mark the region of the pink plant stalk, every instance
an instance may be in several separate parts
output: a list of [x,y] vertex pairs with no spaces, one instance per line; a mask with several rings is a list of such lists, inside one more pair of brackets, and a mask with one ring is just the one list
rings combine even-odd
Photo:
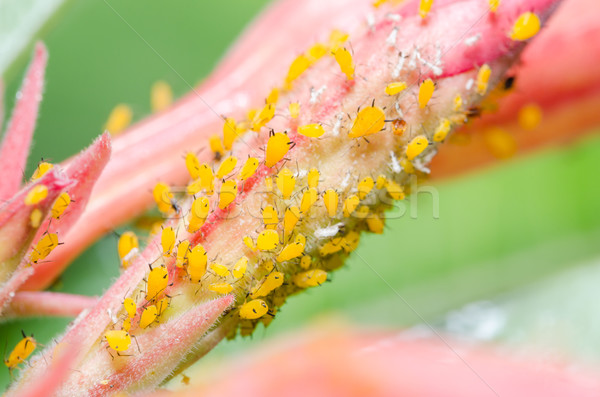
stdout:
[[[346,32],[365,22],[371,10],[371,4],[359,2],[348,8],[346,0],[328,0],[328,12],[321,12],[322,3],[315,0],[307,0],[299,10],[293,0],[275,2],[244,34],[210,78],[166,112],[151,117],[135,126],[115,140],[113,156],[94,193],[87,211],[64,239],[68,244],[52,253],[48,261],[39,267],[36,277],[28,280],[23,289],[41,289],[48,286],[76,256],[100,236],[147,209],[153,203],[151,190],[158,180],[174,185],[183,185],[189,177],[180,159],[185,149],[200,153],[203,162],[210,158],[206,143],[208,137],[222,129],[223,121],[219,116],[244,117],[246,108],[261,104],[263,94],[272,88],[272,76],[285,74],[290,62],[300,53],[310,46],[316,37],[325,37],[333,26]],[[520,151],[553,143],[568,141],[590,130],[600,120],[596,108],[600,90],[600,77],[593,66],[583,66],[600,58],[597,45],[600,41],[600,31],[597,21],[600,16],[600,5],[593,0],[566,0],[554,18],[525,51],[519,65],[510,74],[516,76],[516,88],[500,99],[497,114],[484,113],[482,120],[470,124],[466,131],[485,131],[491,126],[500,126],[510,133]],[[495,160],[482,134],[470,134],[472,145],[451,145],[432,162],[433,177],[442,177]],[[524,131],[516,123],[518,109],[531,102],[542,107],[544,117],[536,129]],[[470,38],[477,37],[474,33],[461,38],[460,47]],[[275,38],[270,36],[273,30],[279,31]],[[132,153],[131,146],[140,149]]]
[[[0,210],[0,315],[15,295],[16,291],[31,277],[50,251],[58,246],[58,241],[84,210],[94,184],[110,155],[110,140],[107,134],[103,135],[89,148],[73,160],[70,166],[64,170],[57,166],[39,174],[21,188],[21,183],[42,94],[45,67],[47,58],[47,52],[43,44],[38,44],[35,49],[34,58],[25,78],[12,118],[5,133],[0,151],[0,165],[5,172],[0,183],[0,196],[3,200]],[[47,296],[52,300],[59,299],[65,306],[65,312],[73,313],[75,307],[81,307],[81,297],[74,297],[75,301],[70,303],[68,296],[62,295],[44,294],[37,297]],[[64,211],[58,211],[56,206],[65,193],[69,195],[70,203]],[[41,305],[36,311],[42,314],[44,306],[50,310],[49,314],[57,311],[49,305]],[[19,308],[13,307],[12,315],[19,313]],[[51,236],[56,235],[56,239],[46,240]],[[21,302],[27,297],[21,296]]]
[[[304,31],[316,21],[301,17],[316,15],[320,32],[330,32],[338,23],[349,28],[350,36],[339,33],[317,35],[322,40],[297,58],[287,72],[281,64],[276,69],[278,78],[251,86],[277,87],[262,107],[246,113],[237,112],[251,97],[215,101],[217,110],[233,110],[238,120],[220,141],[227,149],[186,155],[186,164],[192,178],[185,193],[174,195],[166,184],[156,186],[153,194],[167,220],[141,253],[132,252],[128,268],[89,311],[80,316],[59,342],[83,347],[72,365],[73,370],[57,390],[58,395],[103,395],[116,392],[148,392],[198,359],[223,338],[251,334],[260,321],[267,326],[289,295],[322,284],[357,245],[362,231],[383,232],[385,210],[404,197],[412,179],[428,174],[427,166],[450,131],[466,121],[476,106],[517,58],[533,28],[519,40],[510,38],[516,22],[532,11],[543,24],[558,2],[554,0],[505,1],[493,14],[482,1],[439,1],[428,11],[427,2],[412,1],[402,5],[387,4],[374,9],[368,1],[342,9],[341,2],[283,2],[254,27],[268,44],[271,19],[279,14],[300,19]],[[175,153],[181,154],[177,146],[149,149],[163,140],[161,130],[182,127],[182,132],[173,136],[180,143],[199,125],[187,118],[195,100],[187,98],[169,115],[183,114],[175,127],[159,116],[144,134],[131,132],[120,142],[143,139],[131,154],[136,166],[157,177],[156,167],[164,166]],[[50,346],[34,358],[8,393],[15,396],[48,371],[48,360],[54,348]],[[147,180],[128,179],[126,171],[119,177],[108,167],[112,191],[128,185],[138,190]],[[276,37],[271,45],[261,47],[240,45],[240,53],[268,52],[287,44]],[[462,44],[466,34],[482,36],[475,48]],[[257,73],[269,59],[262,53],[262,62],[249,69]],[[187,144],[189,148],[207,137],[201,134]],[[126,189],[139,205],[140,194]],[[372,16],[365,21],[360,17],[366,9]]]

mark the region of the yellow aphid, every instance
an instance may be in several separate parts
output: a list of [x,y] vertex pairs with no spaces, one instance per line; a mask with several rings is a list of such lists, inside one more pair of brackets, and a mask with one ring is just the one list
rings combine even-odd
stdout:
[[211,270],[217,275],[221,277],[226,277],[230,275],[230,272],[227,266],[217,263],[212,263],[210,266]]
[[132,250],[135,250],[139,248],[139,242],[137,237],[134,232],[130,231],[126,231],[119,237],[118,244],[118,255],[122,262],[124,267],[128,267],[128,263],[126,264],[124,259],[130,254]]
[[169,213],[173,208],[172,201],[174,196],[169,187],[169,186],[159,181],[155,186],[153,190],[153,196],[156,203],[160,212],[165,213]]
[[265,101],[267,105],[268,104],[275,104],[278,102],[279,96],[279,88],[275,87],[270,92]]
[[386,86],[385,91],[386,94],[391,96],[396,95],[399,93],[403,91],[407,88],[407,84],[404,82],[392,82]]
[[[282,262],[290,260],[301,256],[304,251],[305,245],[306,243],[304,235],[297,235],[296,241],[293,242],[285,246],[279,254],[276,259],[278,262]],[[303,238],[297,238],[300,236]]]
[[235,167],[237,163],[237,158],[234,156],[230,156],[223,160],[223,161],[220,165],[216,173],[216,178],[221,179],[228,175],[232,172]]
[[134,300],[130,298],[126,298],[123,303],[124,308],[127,313],[129,318],[131,318],[135,317],[137,311],[137,307],[136,304]]
[[244,236],[242,240],[247,247],[251,250],[254,251],[256,250],[256,246],[254,242],[250,236]]
[[30,224],[32,228],[38,228],[40,225],[42,221],[43,213],[40,209],[36,208],[30,213]]
[[140,318],[139,325],[140,328],[144,329],[146,328],[155,321],[158,315],[158,310],[156,306],[154,305],[150,305],[143,310]]
[[188,152],[185,159],[186,167],[192,179],[196,179],[200,177],[200,173],[199,172],[200,168],[200,164],[199,160],[195,154],[190,152]]
[[335,49],[343,44],[348,40],[349,36],[349,34],[345,32],[335,29],[330,33],[329,39],[329,43],[331,47]]
[[386,189],[389,195],[395,200],[403,200],[405,197],[404,191],[402,187],[396,182],[392,180],[388,180],[386,184]]
[[429,13],[433,3],[433,0],[420,0],[419,9],[419,14],[421,18],[425,18],[428,14]]
[[231,150],[234,143],[238,136],[238,127],[236,124],[235,119],[231,118],[226,118],[223,127],[223,145],[225,150]]
[[320,43],[316,43],[306,51],[306,56],[309,60],[311,64],[313,64],[323,57],[323,56],[327,54],[328,48],[325,44]]
[[129,332],[131,328],[131,318],[128,318],[124,319],[122,324],[121,329],[124,331]]
[[239,313],[240,317],[244,319],[253,320],[260,318],[268,312],[268,307],[266,303],[262,300],[258,299],[254,299],[241,305]]
[[176,266],[181,268],[185,266],[187,263],[188,255],[189,253],[190,243],[188,240],[184,240],[178,244],[177,251],[176,262]]
[[299,116],[300,110],[300,104],[296,102],[294,102],[289,104],[289,109],[290,117],[292,118],[296,118]]
[[59,196],[54,203],[51,209],[52,218],[59,219],[62,215],[71,202],[71,196],[66,192],[62,192]]
[[532,103],[524,106],[519,110],[518,119],[519,124],[523,129],[528,130],[532,130],[536,128],[540,123],[543,115],[542,110],[540,106]]
[[58,245],[58,235],[55,233],[50,233],[44,235],[38,242],[33,249],[30,255],[30,259],[32,263],[36,263],[41,260],[47,257]]
[[358,196],[360,200],[362,200],[370,193],[373,188],[375,184],[374,180],[370,177],[366,177],[361,181],[359,182],[358,187]]
[[297,57],[291,64],[287,75],[285,79],[286,88],[291,88],[291,83],[297,79],[311,64],[310,60],[303,54]]
[[307,181],[309,188],[317,188],[319,181],[320,175],[319,171],[315,168],[311,168],[308,173],[307,177]]
[[296,206],[292,206],[287,208],[284,214],[284,218],[283,222],[284,226],[284,238],[286,239],[291,234],[301,217],[300,209]]
[[429,143],[427,139],[424,135],[419,135],[411,140],[408,144],[406,148],[406,155],[407,159],[411,161],[418,156],[428,147]]
[[169,299],[168,297],[164,297],[156,303],[157,311],[158,312],[157,315],[160,316],[169,306]]
[[512,157],[517,152],[517,144],[515,138],[505,130],[497,127],[494,127],[487,130],[483,133],[484,142],[489,151],[497,158],[504,159]]
[[265,162],[267,167],[272,167],[285,157],[290,148],[291,142],[287,134],[283,133],[274,133],[269,139],[267,143]]
[[362,205],[357,208],[354,213],[354,217],[358,218],[359,219],[364,219],[368,217],[369,215],[370,209],[368,206],[364,205]]
[[238,191],[237,184],[235,180],[228,180],[221,185],[221,189],[219,193],[219,201],[218,205],[220,209],[224,209],[232,203],[235,199]]
[[376,106],[369,106],[359,111],[354,122],[350,132],[349,131],[348,137],[353,138],[358,138],[374,134],[382,130],[385,124],[385,115],[383,110]]
[[238,180],[244,181],[254,175],[259,165],[259,160],[253,157],[251,157],[247,159],[238,176]]
[[170,106],[173,101],[173,95],[172,90],[170,86],[167,82],[163,81],[158,81],[153,84],[151,91],[151,108],[153,112],[159,112],[164,110]]
[[402,168],[406,173],[410,174],[414,174],[415,170],[413,165],[407,158],[403,158],[399,161]]
[[342,245],[344,241],[343,237],[337,237],[335,238],[334,238],[330,241],[324,244],[319,250],[319,252],[321,256],[325,256],[338,252],[342,249]]
[[291,171],[287,168],[283,168],[278,174],[276,180],[276,184],[279,191],[281,192],[283,199],[289,199],[291,196],[294,190],[296,180]]
[[41,184],[35,186],[29,191],[24,200],[25,205],[36,205],[42,201],[46,198],[48,194],[48,190],[47,186]]
[[263,221],[265,228],[270,229],[276,229],[277,225],[279,221],[278,215],[276,210],[272,205],[268,205],[263,209],[262,213]]
[[258,287],[252,288],[250,296],[253,299],[261,297],[266,296],[274,290],[282,285],[284,280],[284,275],[280,272],[272,272],[262,280]]
[[223,155],[225,150],[221,139],[218,135],[214,135],[209,138],[209,146],[211,150],[215,155],[219,156]]
[[31,178],[32,181],[40,178],[44,175],[51,169],[55,166],[54,165],[50,163],[46,162],[40,162],[38,165]]
[[462,107],[463,103],[463,100],[460,94],[456,94],[456,95],[453,100],[453,110],[456,111],[460,111]]
[[442,119],[439,124],[435,131],[433,136],[433,140],[436,142],[441,142],[445,140],[451,128],[451,124],[450,120],[446,119]]
[[387,183],[387,179],[384,174],[383,176],[382,174],[378,176],[376,180],[376,185],[374,186],[378,189],[382,189]]
[[116,136],[124,130],[130,125],[132,118],[133,113],[131,109],[128,105],[123,104],[119,104],[112,110],[105,125],[105,130],[108,130],[111,135]]
[[224,295],[229,293],[233,290],[233,286],[231,284],[224,282],[226,283],[216,283],[210,284],[208,288],[212,291]]
[[539,17],[535,14],[531,12],[526,12],[521,14],[514,24],[511,32],[510,33],[510,38],[514,40],[521,41],[527,40],[531,38],[537,34],[540,30],[541,24]]
[[188,227],[187,228],[188,232],[193,233],[200,229],[204,224],[209,214],[210,210],[209,201],[207,197],[201,197],[194,200],[192,204],[190,214]]
[[24,338],[20,340],[14,348],[9,355],[9,357],[4,359],[5,365],[11,370],[15,368],[22,363],[32,354],[36,347],[37,343],[33,336],[27,336],[22,332]]
[[477,75],[476,84],[476,90],[479,95],[483,95],[487,92],[489,81],[491,74],[491,69],[488,64],[483,64],[480,68]]
[[488,0],[489,4],[490,13],[491,12],[496,12],[500,4],[500,0]]
[[176,236],[173,227],[167,227],[162,230],[161,237],[161,243],[162,251],[164,256],[169,256],[172,252],[175,244]]
[[354,251],[357,247],[360,240],[360,236],[359,232],[351,231],[343,238],[342,244],[342,248],[348,253]]
[[377,8],[379,7],[388,1],[389,0],[372,0],[374,1],[372,3],[373,7]]
[[302,135],[307,137],[316,138],[322,136],[325,132],[325,131],[322,125],[318,124],[309,124],[302,126],[298,127],[298,133]]
[[339,200],[339,195],[334,189],[329,189],[324,192],[323,197],[324,204],[330,217],[335,217],[337,213],[338,206]]
[[109,330],[104,335],[107,341],[110,348],[118,352],[124,351],[128,350],[131,344],[131,336],[127,331],[123,330]]
[[345,217],[349,217],[354,211],[357,207],[360,202],[360,201],[359,197],[355,195],[351,195],[344,201],[343,208],[343,213]]
[[318,192],[316,188],[307,188],[309,189],[305,190],[302,196],[300,207],[300,210],[302,214],[307,214],[310,209],[315,202],[317,201],[318,197]]
[[265,192],[273,192],[273,179],[270,177],[266,177],[264,181],[265,187]]
[[247,267],[249,260],[246,256],[242,256],[236,263],[233,268],[232,271],[232,275],[237,279],[241,278],[246,273]]
[[292,280],[295,285],[301,288],[305,288],[314,287],[321,285],[327,281],[327,272],[323,270],[319,269],[313,269],[298,274],[292,277]]
[[274,270],[274,265],[273,261],[269,260],[267,261],[265,261],[260,264],[260,270],[268,273]]
[[397,119],[392,122],[392,130],[395,136],[401,136],[405,133],[407,125],[406,121],[402,119]]
[[310,256],[308,255],[306,255],[302,257],[300,261],[300,267],[304,269],[306,269],[310,268],[312,261]]
[[[203,162],[198,170],[198,176],[200,183],[200,188],[204,190],[209,196],[213,193],[215,185],[214,183],[215,177],[209,165]],[[192,193],[195,194],[197,193]]]
[[193,247],[188,255],[188,261],[187,272],[192,282],[196,283],[199,282],[206,272],[207,264],[207,255],[206,251],[202,245],[199,244]]
[[146,300],[150,301],[155,299],[167,288],[169,280],[168,271],[166,267],[162,266],[159,266],[152,268],[148,275],[147,282],[147,287]]
[[272,103],[267,103],[254,119],[253,119],[251,127],[252,130],[257,132],[269,122],[274,117],[276,106]]
[[341,70],[346,76],[348,80],[353,80],[355,70],[351,53],[347,49],[343,47],[337,47],[332,52]]
[[268,229],[263,231],[258,235],[256,243],[257,248],[262,251],[267,251],[275,249],[279,243],[279,237],[277,231]]
[[377,234],[382,234],[383,232],[384,227],[384,223],[383,219],[378,216],[380,215],[375,214],[371,214],[367,219],[367,225],[370,231]]
[[422,82],[419,88],[418,99],[419,107],[422,109],[426,107],[432,96],[435,90],[435,86],[434,82],[430,79],[426,79],[426,80]]

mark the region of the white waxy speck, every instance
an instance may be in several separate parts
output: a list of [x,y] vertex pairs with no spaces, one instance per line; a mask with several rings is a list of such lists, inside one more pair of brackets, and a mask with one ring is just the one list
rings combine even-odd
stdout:
[[481,38],[481,34],[479,33],[475,35],[469,37],[464,40],[464,44],[469,47],[470,47],[476,44]]
[[109,307],[107,310],[107,313],[109,317],[113,323],[117,323],[117,318],[115,314],[114,315],[112,311]]
[[308,171],[305,169],[299,169],[296,175],[297,178],[303,178],[307,175]]
[[402,109],[401,110],[399,102],[396,102],[395,105],[395,109],[397,113],[400,118],[404,118],[404,115]]
[[400,74],[404,66],[405,61],[406,59],[402,53],[401,51],[398,61],[392,73],[392,77],[395,78],[399,77]]
[[393,172],[396,173],[400,173],[402,170],[402,168],[394,152],[395,151],[390,151],[391,163],[391,167]]
[[341,188],[346,188],[348,186],[350,179],[350,175],[351,174],[347,173],[344,178],[340,184]]
[[395,27],[394,28],[386,40],[386,44],[390,47],[394,47],[396,45],[398,29],[399,28]]
[[401,15],[392,13],[387,13],[385,17],[390,20],[395,22],[399,22],[402,18]]
[[336,121],[333,128],[332,133],[333,136],[338,136],[340,131],[342,120],[344,116],[344,114],[343,113],[339,113],[336,117]]
[[466,90],[471,90],[474,84],[474,80],[472,78],[468,80],[465,86]]
[[408,67],[411,69],[416,69],[417,64],[417,60],[420,59],[420,54],[418,49],[416,48],[415,48],[412,53],[409,60]]
[[375,25],[375,17],[373,13],[369,13],[366,17],[367,23],[368,26],[371,31],[374,31]]
[[314,235],[316,238],[320,239],[327,238],[335,236],[344,225],[344,223],[338,223],[333,225],[315,230]]
[[317,90],[311,87],[310,98],[309,103],[312,104],[316,104],[318,101],[323,92],[326,90],[327,86],[325,85],[324,85]]

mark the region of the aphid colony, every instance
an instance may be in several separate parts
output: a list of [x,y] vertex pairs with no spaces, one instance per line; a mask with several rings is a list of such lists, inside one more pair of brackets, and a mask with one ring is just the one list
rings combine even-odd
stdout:
[[[170,220],[160,230],[161,257],[152,264],[144,282],[124,300],[119,320],[104,336],[109,347],[118,353],[129,351],[133,335],[160,322],[178,298],[196,302],[231,293],[237,296],[236,305],[225,315],[239,320],[229,333],[233,337],[239,328],[242,335],[251,335],[259,321],[268,324],[289,295],[304,289],[321,285],[330,277],[328,273],[342,265],[344,256],[356,249],[363,230],[382,234],[385,225],[383,212],[392,204],[389,199],[403,200],[410,177],[425,175],[424,166],[435,153],[437,144],[445,141],[452,129],[477,113],[464,105],[487,94],[492,74],[491,68],[486,63],[473,71],[472,91],[455,94],[446,117],[415,126],[410,117],[426,112],[436,94],[437,84],[433,77],[420,78],[420,73],[406,73],[416,81],[391,79],[381,88],[379,96],[338,119],[338,123],[311,119],[312,111],[307,101],[295,100],[296,91],[307,84],[303,79],[305,72],[322,60],[328,59],[337,65],[339,73],[348,84],[360,84],[360,67],[356,65],[347,34],[334,30],[328,43],[317,43],[293,60],[281,86],[273,89],[268,95],[262,108],[249,110],[244,120],[225,119],[222,135],[213,136],[209,142],[213,160],[202,162],[195,153],[187,153],[184,162],[192,181],[184,188],[187,200],[164,183],[155,184],[153,195],[159,211]],[[392,157],[382,160],[380,153],[367,169],[360,168],[360,163],[347,160],[345,164],[358,164],[358,169],[344,169],[334,175],[337,164],[335,160],[328,161],[328,144],[332,153],[345,150],[343,159],[366,158],[372,146],[394,144],[385,151]],[[226,233],[239,221],[247,233],[227,247],[227,252],[213,252],[214,233]],[[128,266],[137,255],[139,244],[137,237],[128,231],[120,237],[118,251],[124,267]],[[522,41],[536,33],[535,16],[520,16],[509,36]],[[227,215],[250,200],[249,192],[259,192],[260,210],[259,220],[243,212],[237,218],[229,219]],[[244,139],[249,133],[263,138],[263,147],[247,149]],[[433,1],[422,1],[418,11],[426,19]],[[302,157],[294,155],[301,150]],[[497,0],[492,6],[499,7]]]

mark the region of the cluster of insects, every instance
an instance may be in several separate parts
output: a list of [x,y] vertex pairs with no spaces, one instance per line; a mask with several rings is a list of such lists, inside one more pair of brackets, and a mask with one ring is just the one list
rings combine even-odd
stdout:
[[[310,101],[291,100],[297,86],[306,87],[305,73],[327,57],[334,62],[344,83],[352,87],[361,82],[348,35],[335,29],[326,43],[317,43],[294,59],[281,85],[270,92],[262,108],[250,110],[242,121],[224,118],[223,133],[208,140],[213,160],[202,162],[196,153],[186,153],[185,162],[191,181],[180,195],[165,183],[156,183],[152,193],[158,209],[168,220],[155,234],[160,245],[160,257],[152,264],[138,289],[124,299],[112,328],[103,334],[108,349],[122,355],[131,348],[134,332],[141,332],[168,317],[172,301],[180,295],[197,295],[199,300],[235,293],[237,304],[226,313],[240,320],[232,333],[251,334],[259,322],[268,325],[288,296],[304,289],[322,285],[342,263],[341,257],[357,249],[362,230],[382,234],[385,225],[383,211],[390,206],[377,199],[382,196],[396,200],[404,200],[407,177],[421,174],[437,144],[445,141],[452,129],[479,113],[476,107],[464,108],[465,99],[459,94],[455,95],[449,116],[436,120],[433,128],[417,133],[409,130],[410,124],[398,105],[413,93],[415,112],[425,112],[436,94],[437,84],[431,76],[412,82],[391,78],[381,89],[379,101],[393,106],[378,106],[373,99],[368,106],[360,106],[345,122],[344,113],[331,124],[311,120],[314,92],[312,88]],[[306,152],[328,153],[323,141],[326,137],[339,146],[352,150],[383,135],[389,136],[392,143],[389,160],[381,160],[376,167],[358,175],[350,169],[341,180],[334,178],[310,155],[292,160],[297,146]],[[224,262],[206,241],[216,228],[227,232],[227,214],[246,199],[248,192],[259,187],[266,202],[261,205],[258,227],[254,232],[239,237],[238,245],[227,247],[230,254]],[[138,237],[133,232],[125,232],[119,237],[118,254],[125,269],[141,260]],[[516,21],[510,36],[515,40],[526,40],[539,31],[539,19],[533,13],[525,13]],[[56,233],[47,233],[35,243],[30,256],[33,265],[47,257],[59,243]],[[35,349],[35,339],[25,336],[4,363],[13,369]],[[484,63],[470,83],[474,95],[484,96],[488,91],[492,70]],[[254,133],[261,137],[263,156],[237,154],[246,135]],[[52,217],[58,219],[72,201],[67,193],[62,193],[51,208]],[[27,197],[25,203],[34,206],[46,197],[45,185],[38,185]],[[425,19],[432,5],[432,0],[422,0],[418,10]],[[39,178],[52,167],[50,163],[40,163],[34,177]],[[288,130],[277,131],[277,118],[286,120]],[[31,214],[31,225],[41,225],[41,215]],[[500,1],[490,1],[490,10],[495,11]],[[380,7],[386,1],[378,0],[374,5]],[[119,114],[120,119],[126,119],[128,114]]]

